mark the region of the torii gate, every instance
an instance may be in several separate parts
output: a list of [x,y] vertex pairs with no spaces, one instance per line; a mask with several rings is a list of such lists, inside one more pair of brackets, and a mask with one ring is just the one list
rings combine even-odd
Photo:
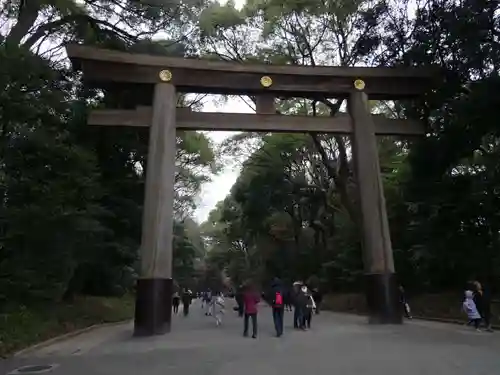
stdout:
[[[376,135],[423,135],[425,130],[420,123],[408,120],[396,120],[370,114],[367,104],[367,98],[385,100],[417,97],[427,91],[434,75],[432,70],[413,68],[316,67],[292,66],[254,65],[134,54],[70,44],[66,49],[74,68],[83,71],[85,81],[101,87],[126,88],[135,90],[139,102],[150,106],[138,106],[134,109],[108,109],[92,111],[88,121],[90,125],[150,126],[150,130],[141,249],[141,272],[137,285],[134,334],[138,336],[161,334],[170,331],[171,321],[173,211],[176,140],[176,129],[231,130],[277,132],[321,132],[353,134],[354,142],[353,153],[358,182],[361,213],[363,256],[366,281],[366,297],[372,323],[402,323],[389,229],[377,150]],[[257,95],[257,114],[205,113],[176,108],[176,92],[236,95]],[[350,116],[340,114],[334,117],[287,116],[275,114],[274,97],[333,98],[347,98]]]

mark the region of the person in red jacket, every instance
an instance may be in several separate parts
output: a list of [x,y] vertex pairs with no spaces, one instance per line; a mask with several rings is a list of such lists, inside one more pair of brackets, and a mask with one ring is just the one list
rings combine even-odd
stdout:
[[260,297],[254,286],[250,284],[247,284],[243,293],[244,315],[244,337],[248,337],[249,319],[253,320],[252,321],[252,327],[253,331],[252,338],[256,339],[257,335],[257,322],[258,304],[260,301]]

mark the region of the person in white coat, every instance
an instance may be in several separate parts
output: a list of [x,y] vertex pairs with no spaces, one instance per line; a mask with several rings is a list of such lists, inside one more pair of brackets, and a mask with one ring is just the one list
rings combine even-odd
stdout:
[[214,300],[212,305],[213,307],[213,315],[216,321],[217,326],[221,325],[222,321],[222,318],[225,312],[225,301],[223,297],[222,293],[219,293],[215,295]]
[[469,290],[468,290],[466,291],[465,292],[465,298],[463,302],[463,309],[466,314],[467,314],[469,321],[473,322],[474,326],[477,331],[480,331],[479,327],[481,320],[481,316],[478,311],[477,307],[474,301],[474,295],[473,291]]

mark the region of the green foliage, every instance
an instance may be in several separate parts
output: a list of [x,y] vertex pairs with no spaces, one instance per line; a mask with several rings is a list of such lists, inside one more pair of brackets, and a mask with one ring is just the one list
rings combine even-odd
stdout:
[[[2,49],[4,90],[0,96],[2,181],[1,188],[3,199],[0,221],[0,302],[16,301],[28,304],[38,301],[55,301],[72,298],[74,294],[85,293],[97,295],[120,295],[132,288],[135,280],[140,240],[143,193],[143,178],[138,167],[146,160],[147,134],[119,129],[91,129],[86,126],[85,98],[73,98],[70,82],[45,61],[27,51]],[[202,183],[208,180],[207,173],[218,170],[210,143],[204,134],[186,132],[179,135],[177,160],[179,173],[176,184],[178,216],[182,217],[189,213]],[[200,236],[191,224],[191,238],[187,237],[182,226],[176,233],[174,245],[176,257],[174,273],[184,280],[192,275],[194,257],[205,251]]]
[[20,306],[15,308],[10,308],[0,314],[0,358],[6,356],[26,347],[78,329],[82,329],[97,324],[117,322],[128,320],[133,317],[134,305],[134,297],[128,295],[121,298],[83,297],[77,298],[72,304],[60,303],[35,307]]
[[[139,98],[147,101],[150,95],[126,92],[116,95],[106,92],[102,95],[79,85],[79,78],[59,63],[56,55],[35,53],[35,47],[48,36],[54,45],[64,41],[80,41],[143,53],[182,56],[193,52],[187,44],[177,39],[176,33],[189,23],[190,15],[176,14],[175,19],[169,20],[179,9],[156,9],[133,2],[119,0],[101,3],[62,0],[49,3],[42,1],[25,2],[23,7],[1,9],[2,20],[14,25],[11,29],[5,27],[0,48],[1,67],[0,83],[4,89],[0,95],[0,192],[2,199],[0,208],[0,312],[9,303],[29,306],[74,299],[79,294],[104,295],[122,295],[133,288],[138,268],[145,170],[147,159],[148,129],[89,128],[86,124],[88,111],[98,105],[137,105]],[[219,167],[210,140],[203,133],[185,132],[178,135],[176,190],[176,232],[174,244],[175,259],[174,274],[183,281],[194,275],[194,262],[205,254],[204,244],[196,224],[191,221],[188,234],[181,222],[191,214],[201,187]],[[108,17],[122,20],[121,25],[149,27],[140,40],[123,29],[115,27],[107,22]],[[159,25],[166,25],[162,31],[170,31],[168,40],[153,41],[149,38]],[[180,100],[196,109],[198,105],[181,96]],[[34,24],[43,12],[45,21]]]
[[[500,278],[498,199],[498,98],[500,62],[498,35],[500,26],[497,4],[490,1],[473,2],[433,1],[416,5],[415,18],[410,15],[408,2],[344,1],[319,2],[302,0],[290,1],[248,1],[243,11],[247,18],[238,33],[222,32],[214,36],[206,52],[227,59],[303,65],[332,64],[348,65],[369,64],[420,66],[436,65],[443,68],[434,88],[419,102],[371,103],[374,111],[393,117],[418,117],[427,124],[428,135],[419,141],[384,138],[379,140],[379,154],[396,264],[402,281],[408,288],[421,291],[462,287],[466,279],[479,278],[495,287]],[[218,266],[235,279],[257,268],[242,261],[249,253],[259,266],[257,275],[263,282],[276,274],[286,279],[310,277],[330,289],[360,289],[362,270],[356,183],[350,155],[350,142],[346,137],[324,135],[298,136],[272,134],[246,137],[239,135],[227,141],[225,149],[235,155],[252,150],[230,195],[210,214],[207,236],[213,241],[208,249],[217,249]],[[327,115],[339,111],[342,102],[317,98],[313,100],[280,100],[279,111],[290,114]],[[245,252],[234,250],[237,242],[244,243]],[[253,38],[255,28],[262,30]],[[241,37],[242,30],[247,30],[246,37]]]
[[[500,61],[498,51],[499,44],[492,36],[499,31],[499,20],[493,3],[487,2],[455,4],[451,2],[433,3],[418,13],[413,38],[406,41],[409,50],[400,60],[413,65],[438,64],[445,69],[442,84],[429,96],[425,106],[407,107],[406,110],[428,118],[429,136],[411,147],[409,171],[402,180],[399,201],[393,208],[393,238],[396,256],[402,273],[407,275],[407,283],[419,288],[449,288],[461,286],[469,278],[480,278],[494,287],[500,277],[498,270],[498,203],[493,192],[498,183],[497,170],[498,159],[494,157],[498,136],[498,97],[490,94],[499,88],[498,68]],[[433,48],[429,49],[432,40],[440,40]],[[403,228],[396,223],[408,223]],[[430,41],[428,35],[435,35]]]
[[[45,298],[56,298],[64,293],[75,268],[74,258],[85,251],[91,237],[98,236],[103,229],[95,219],[98,209],[96,205],[100,195],[95,157],[83,148],[74,144],[72,136],[66,129],[70,109],[65,103],[69,95],[64,86],[46,62],[40,61],[29,53],[20,50],[17,55],[2,56],[4,72],[2,76],[5,89],[0,97],[0,117],[2,124],[1,150],[3,175],[1,189],[3,199],[1,225],[0,299],[7,299],[15,295],[20,301],[30,297]],[[32,75],[16,76],[19,71],[32,72]],[[37,257],[32,256],[35,249]]]
[[173,276],[177,283],[182,287],[186,287],[194,288],[196,283],[195,279],[195,261],[204,257],[205,253],[205,246],[201,238],[201,233],[197,223],[188,218],[183,223],[174,223],[174,238],[173,245],[174,249]]
[[204,36],[211,36],[222,30],[243,24],[245,20],[241,12],[236,9],[231,1],[229,1],[224,5],[219,4],[221,3],[215,2],[211,3],[208,7],[204,9],[199,18],[199,26]]

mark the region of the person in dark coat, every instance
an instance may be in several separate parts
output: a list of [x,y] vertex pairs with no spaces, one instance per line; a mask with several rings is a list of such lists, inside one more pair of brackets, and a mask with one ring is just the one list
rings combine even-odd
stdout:
[[178,292],[175,292],[173,296],[172,305],[173,303],[173,310],[174,314],[177,314],[178,312],[179,307],[180,303],[180,297]]
[[183,312],[184,316],[188,316],[189,312],[189,307],[191,303],[192,299],[192,295],[191,291],[186,288],[185,287],[182,294]]
[[280,279],[275,277],[272,282],[271,287],[271,292],[268,298],[270,302],[272,309],[273,319],[277,337],[281,337],[283,334],[283,327],[284,309],[283,286]]
[[315,313],[318,314],[320,313],[320,307],[323,297],[323,296],[319,288],[314,288],[312,291],[312,296],[316,304]]
[[408,302],[404,288],[401,284],[399,287],[399,298],[401,306],[403,310],[403,312],[406,318],[411,319],[412,319],[410,308]]
[[237,290],[235,294],[235,300],[237,304],[237,306],[238,316],[241,317],[243,316],[244,308],[244,292],[243,287],[241,284],[237,289]]
[[284,299],[285,311],[292,311],[292,291],[290,287],[286,287],[285,289],[284,287]]
[[298,303],[298,299],[302,283],[298,281],[296,281],[293,285],[291,293],[291,297],[292,303],[294,307],[294,314],[293,318],[294,324],[294,328],[297,329],[301,326],[302,315],[302,312]]
[[306,329],[306,320],[308,316],[307,306],[310,300],[310,296],[309,296],[307,287],[304,285],[302,285],[296,296],[296,308],[298,311],[298,328],[304,330]]
[[477,309],[484,323],[486,330],[492,332],[491,323],[491,299],[488,291],[483,288],[482,284],[478,281],[474,281],[473,286],[474,284],[473,292],[474,290],[474,295],[473,299]]

